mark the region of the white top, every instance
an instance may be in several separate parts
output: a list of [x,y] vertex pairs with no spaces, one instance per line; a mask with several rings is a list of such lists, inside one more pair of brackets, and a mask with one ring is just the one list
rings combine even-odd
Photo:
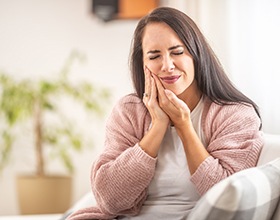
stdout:
[[[194,206],[200,197],[190,179],[190,175],[187,162],[186,157],[182,143],[176,131],[175,127],[169,127],[165,135],[158,154],[155,174],[148,188],[148,197],[141,210],[139,215],[131,217],[120,217],[117,219],[122,219],[145,220],[149,219],[158,220],[173,220],[186,219],[190,211]],[[191,113],[191,117],[193,125],[197,133],[203,144],[204,144],[204,136],[201,127],[201,119],[204,103],[202,97],[201,99],[196,107]]]

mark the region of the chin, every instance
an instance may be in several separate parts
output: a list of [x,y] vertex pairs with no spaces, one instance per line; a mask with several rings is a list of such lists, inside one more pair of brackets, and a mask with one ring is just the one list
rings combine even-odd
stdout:
[[173,92],[176,96],[178,96],[185,92],[187,88],[184,89],[180,88],[165,88],[168,89]]

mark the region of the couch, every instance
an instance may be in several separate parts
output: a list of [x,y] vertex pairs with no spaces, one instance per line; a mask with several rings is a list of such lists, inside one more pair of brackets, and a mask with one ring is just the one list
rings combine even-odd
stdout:
[[[213,187],[202,197],[201,197],[196,206],[189,216],[188,220],[215,220],[220,219],[227,220],[250,220],[279,220],[280,218],[280,139],[280,135],[264,134],[265,144],[260,156],[257,166],[249,169],[238,172],[220,182]],[[78,201],[67,211],[62,219],[64,219],[72,212],[79,209],[94,205],[95,201],[90,191]]]

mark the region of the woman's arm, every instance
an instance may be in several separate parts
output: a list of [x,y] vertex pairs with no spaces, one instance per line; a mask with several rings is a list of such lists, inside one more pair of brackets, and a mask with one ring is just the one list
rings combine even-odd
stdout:
[[[171,91],[165,89],[165,93],[174,110],[165,110],[170,111],[169,115],[171,117],[177,132],[183,144],[184,149],[189,169],[191,176],[195,172],[200,165],[206,158],[210,156],[208,152],[205,148],[198,136],[193,126],[190,115],[190,110],[187,105],[183,101],[178,99]],[[167,108],[170,109],[172,108]]]
[[[157,76],[153,73],[153,77],[156,83],[158,94],[159,105],[169,117],[173,124],[183,144],[186,157],[190,173],[193,174],[200,165],[209,155],[195,131],[191,119],[191,108],[187,105],[190,104],[192,109],[196,106],[201,97],[200,91],[193,91],[192,97],[188,99],[188,104],[177,97],[173,92],[164,88],[161,83]],[[193,88],[189,88],[190,90]]]
[[[132,100],[120,103],[115,107],[108,121],[106,131],[105,150],[94,166],[92,174],[92,186],[98,203],[106,212],[122,214],[126,214],[127,211],[135,213],[139,211],[146,197],[146,191],[155,171],[156,158],[162,141],[170,121],[169,117],[160,107],[158,101],[158,93],[155,82],[148,69],[145,67],[145,92],[149,95],[143,97],[143,101],[136,97]],[[147,114],[150,119],[149,129],[143,127]]]
[[149,126],[150,120],[147,115],[147,111],[140,99],[135,96],[128,96],[119,102],[114,108],[108,120],[106,127],[105,147],[102,153],[94,164],[92,171],[92,188],[99,208],[106,214],[126,214],[124,213],[136,214],[140,209],[146,197],[146,190],[154,174],[156,159],[144,152],[138,144]]
[[222,106],[212,103],[209,108],[205,110],[204,116],[202,119],[202,123],[206,140],[207,144],[208,142],[207,151],[209,152],[210,156],[203,161],[191,178],[192,181],[196,186],[200,194],[204,194],[207,190],[220,181],[225,178],[236,172],[255,166],[259,157],[262,148],[264,143],[262,133],[259,129],[260,125],[260,120],[253,107],[240,104]]

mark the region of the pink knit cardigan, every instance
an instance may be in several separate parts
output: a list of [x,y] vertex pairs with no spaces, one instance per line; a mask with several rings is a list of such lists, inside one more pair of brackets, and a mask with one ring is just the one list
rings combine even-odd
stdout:
[[[113,219],[119,215],[137,215],[147,195],[147,189],[156,169],[156,158],[152,158],[141,149],[138,144],[147,130],[151,122],[150,116],[142,101],[134,94],[130,94],[121,99],[114,108],[108,119],[106,129],[105,147],[103,152],[93,165],[91,179],[93,193],[97,202],[97,206],[78,210],[68,217],[69,220],[86,219]],[[195,173],[191,176],[191,180],[201,195],[215,184],[232,174],[239,171],[256,165],[261,150],[263,145],[263,138],[259,130],[260,124],[260,120],[252,106],[238,104],[222,106],[214,103],[207,98],[202,117],[202,126],[207,144],[206,148],[210,155],[198,168]]]

